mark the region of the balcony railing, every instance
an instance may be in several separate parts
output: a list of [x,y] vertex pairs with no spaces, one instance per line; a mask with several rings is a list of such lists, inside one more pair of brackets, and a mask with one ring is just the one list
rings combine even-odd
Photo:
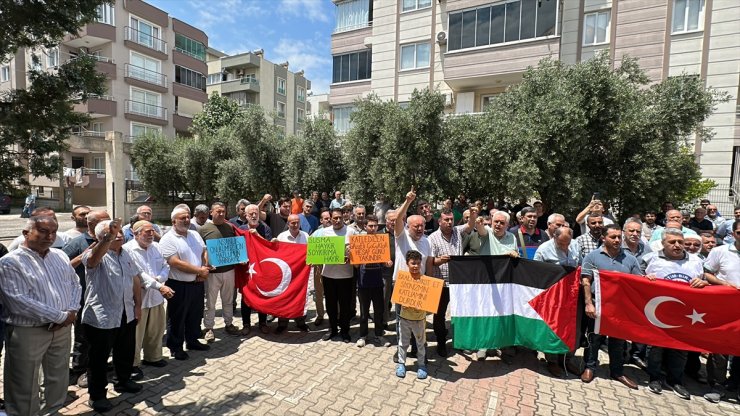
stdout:
[[126,63],[125,66],[125,76],[140,80],[148,83],[160,86],[167,86],[167,79],[166,75],[158,72],[134,65]]
[[255,79],[251,78],[241,78],[240,84],[244,85],[245,84],[259,86],[259,81]]
[[338,27],[337,27],[333,30],[333,34],[335,34],[354,30],[361,29],[368,27],[371,27],[373,22],[369,21],[370,22],[365,22],[357,24]]
[[158,106],[142,102],[131,100],[125,100],[125,112],[127,113],[153,118],[163,120],[167,120],[167,109],[163,107]]
[[186,55],[191,57],[197,60],[205,62],[205,58],[204,57],[186,50],[181,48],[175,47],[175,50]]
[[71,132],[74,135],[82,137],[103,137],[103,139],[106,135],[106,132],[102,131],[98,131],[88,130],[83,128],[81,129],[76,129]]
[[161,39],[128,26],[123,29],[125,29],[125,40],[131,41],[138,44],[142,45],[159,52],[166,54],[167,52],[167,42]]

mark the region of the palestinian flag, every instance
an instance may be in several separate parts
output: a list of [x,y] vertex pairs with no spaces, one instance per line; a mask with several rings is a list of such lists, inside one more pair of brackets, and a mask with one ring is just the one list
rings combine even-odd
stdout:
[[579,283],[576,269],[540,262],[506,256],[453,256],[449,264],[450,298],[454,347],[458,349],[492,349],[513,346],[523,346],[536,351],[558,354],[574,350],[576,343],[576,326]]

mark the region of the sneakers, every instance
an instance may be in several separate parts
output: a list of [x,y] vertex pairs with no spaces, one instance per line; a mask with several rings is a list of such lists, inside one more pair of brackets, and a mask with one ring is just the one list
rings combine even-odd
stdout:
[[723,386],[718,384],[714,386],[710,392],[705,394],[703,397],[707,400],[713,403],[719,403],[724,396],[725,398],[726,392]]
[[674,384],[676,385],[671,386],[675,394],[681,398],[686,400],[690,400],[690,394],[687,389],[683,386],[679,384]]
[[487,351],[488,350],[482,349],[475,352],[473,354],[473,359],[476,361],[483,361],[486,359]]
[[654,380],[649,383],[648,387],[651,392],[655,394],[661,394],[662,392],[662,382],[657,380]]
[[427,371],[425,367],[419,367],[417,371],[417,378],[420,379],[426,379],[428,375]]
[[81,388],[87,388],[88,386],[88,384],[87,373],[82,373],[77,379],[77,386]]
[[400,378],[404,378],[406,375],[406,369],[404,364],[397,364],[396,371],[396,376]]
[[206,329],[204,334],[203,337],[204,341],[207,343],[211,343],[215,341],[215,337],[214,333],[212,329]]
[[366,339],[363,337],[362,337],[358,339],[356,343],[356,346],[360,348],[364,347],[366,344]]
[[88,400],[88,406],[92,408],[95,412],[104,413],[111,410],[113,408],[113,404],[106,398],[97,400],[93,401],[94,400]]
[[225,332],[230,335],[235,336],[241,335],[240,334],[240,329],[232,324],[225,326]]
[[132,368],[131,380],[132,380],[136,381],[141,380],[144,378],[144,374],[140,367],[136,366]]

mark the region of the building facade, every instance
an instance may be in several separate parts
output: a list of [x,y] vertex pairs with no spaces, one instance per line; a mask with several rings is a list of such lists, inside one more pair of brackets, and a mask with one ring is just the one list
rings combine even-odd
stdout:
[[[54,48],[43,50],[19,50],[14,58],[0,67],[0,89],[25,88],[28,84],[27,69],[33,53],[42,57],[40,70],[54,71],[57,66],[82,54],[92,55],[97,61],[97,70],[106,75],[106,95],[90,98],[86,103],[76,105],[75,110],[89,114],[91,120],[89,124],[77,127],[69,141],[70,149],[63,155],[65,168],[61,179],[50,180],[44,177],[29,177],[32,188],[40,197],[63,200],[68,208],[73,204],[106,205],[106,190],[114,181],[119,190],[137,178],[128,155],[131,144],[138,137],[156,132],[172,138],[177,134],[187,134],[193,115],[200,112],[206,99],[206,53],[208,38],[204,32],[140,0],[116,0],[114,4],[106,4],[99,7],[97,21],[88,24],[75,34],[69,34]],[[115,145],[106,135],[122,140],[122,152],[113,152]]]
[[297,134],[303,130],[303,126],[310,108],[307,98],[307,93],[311,87],[311,83],[304,75],[304,71],[294,72],[290,71],[288,62],[276,64],[265,59],[263,50],[229,56],[210,47],[207,52],[207,63],[208,67],[207,88],[208,96],[215,92],[236,102],[242,106],[257,105],[262,107],[269,118],[286,134]]
[[626,55],[639,58],[639,64],[654,81],[686,73],[699,75],[709,87],[729,93],[732,98],[729,102],[717,105],[715,113],[704,123],[715,131],[715,137],[709,142],[696,141],[695,150],[703,175],[725,188],[733,187],[740,194],[740,107],[738,102],[740,77],[740,3],[734,0],[373,0],[334,0],[336,7],[336,25],[332,36],[333,76],[329,97],[335,129],[340,133],[347,132],[354,100],[373,92],[383,99],[391,99],[401,103],[408,101],[415,88],[438,88],[445,96],[449,113],[473,113],[482,111],[492,96],[521,81],[524,71],[548,56],[569,63],[575,63],[590,59],[599,50],[608,49],[614,66]]

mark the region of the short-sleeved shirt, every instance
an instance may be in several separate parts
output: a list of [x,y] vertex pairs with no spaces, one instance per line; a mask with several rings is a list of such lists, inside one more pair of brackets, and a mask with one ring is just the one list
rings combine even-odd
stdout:
[[[122,231],[124,237],[124,241],[126,242],[130,241],[135,238],[134,237],[133,231],[131,228],[131,224],[127,224],[123,226]],[[160,227],[157,224],[151,223],[153,229],[157,234],[161,236],[162,232]]]
[[692,218],[689,222],[689,228],[695,228],[701,230],[705,230],[710,231],[714,230],[715,226],[713,222],[706,218],[705,218],[700,221],[699,222],[696,218]]
[[[198,267],[202,266],[202,253],[205,248],[205,244],[203,240],[197,232],[189,230],[185,236],[178,234],[174,228],[164,235],[160,242],[160,250],[165,259],[168,259],[176,254],[179,259],[185,262]],[[176,267],[171,267],[168,279],[171,279],[186,282],[192,282],[196,280],[196,275],[187,273],[177,269]]]
[[580,251],[578,244],[575,240],[571,240],[567,252],[562,250],[557,247],[554,240],[548,240],[537,248],[533,260],[538,261],[565,266],[577,267],[580,263],[581,260]]
[[267,222],[273,234],[276,235],[286,230],[287,230],[287,218],[283,218],[280,214],[272,212],[274,213],[267,213]]
[[414,241],[410,235],[408,229],[404,229],[401,235],[395,239],[395,261],[394,266],[393,281],[395,281],[398,273],[398,271],[408,271],[408,267],[405,260],[407,252],[413,250],[420,252],[422,256],[421,269],[421,273],[424,274],[426,270],[426,265],[427,257],[431,255],[432,251],[430,243],[426,235],[422,235],[418,241]]
[[[429,237],[429,241],[431,248],[431,255],[437,257],[445,255],[453,256],[462,255],[463,234],[464,225],[452,227],[452,232],[449,240],[446,239],[441,230],[434,231]],[[446,286],[449,281],[449,264],[446,263],[439,266],[433,266],[432,276],[443,279]]]
[[604,246],[603,248],[590,252],[583,260],[582,265],[581,274],[587,276],[594,277],[594,272],[598,270],[602,270],[619,272],[637,275],[643,275],[638,261],[633,255],[629,254],[627,250],[621,249],[617,256],[613,258],[606,252]]
[[650,246],[642,241],[638,241],[637,252],[632,252],[629,248],[623,239],[622,247],[626,250],[631,254],[637,258],[638,262],[641,262],[644,257],[648,254],[652,253],[653,251]]
[[480,255],[505,255],[512,251],[517,251],[518,243],[517,245],[516,237],[511,233],[507,231],[505,233],[500,239],[496,237],[492,229],[487,227],[488,229],[488,236],[481,236],[481,244]]
[[[323,266],[322,276],[326,278],[339,279],[349,279],[353,277],[353,266],[348,263],[343,264],[327,264]],[[345,236],[345,246],[349,244],[351,236],[357,233],[351,228],[344,225],[341,229],[336,230],[332,227],[327,227],[323,229],[321,237]]]
[[737,287],[740,287],[740,253],[734,243],[716,247],[711,250],[704,264],[705,270],[713,274],[718,278],[723,280]]
[[134,318],[134,305],[133,282],[134,277],[142,271],[127,250],[121,249],[120,254],[110,250],[104,255],[100,263],[92,268],[88,267],[88,261],[93,251],[86,252],[83,256],[82,261],[86,268],[87,286],[85,292],[85,300],[82,312],[82,323],[101,329],[111,329],[119,327],[125,310],[126,316],[126,322],[131,322]]
[[[581,234],[587,234],[589,233],[588,224],[587,226],[588,222],[589,215],[586,215],[583,220],[583,222],[579,223],[579,224],[581,228]],[[603,226],[614,224],[614,221],[613,221],[609,218],[605,216],[602,216],[603,222]]]
[[294,237],[289,230],[285,230],[277,236],[277,240],[282,242],[286,242],[300,244],[307,244],[308,235],[305,231],[299,230],[297,236]]
[[[218,225],[211,222],[200,226],[198,233],[204,242],[210,240],[224,238],[234,237],[235,233],[230,223],[225,223]],[[212,271],[214,273],[224,273],[234,269],[235,265],[224,265],[226,266],[221,266]]]
[[424,233],[426,236],[430,236],[433,232],[437,231],[439,227],[438,220],[432,216],[431,220],[425,221],[425,226]]
[[661,279],[680,282],[688,284],[695,278],[700,278],[703,273],[703,261],[697,256],[685,252],[682,259],[676,260],[670,259],[666,257],[663,250],[657,252],[651,259],[645,270],[645,274],[649,275],[653,274]]
[[[71,260],[82,254],[95,240],[94,238],[87,233],[85,233],[69,241],[62,249],[67,256]],[[85,268],[84,264],[81,263],[74,269],[80,280],[80,283],[83,289],[83,299],[81,299],[81,305],[84,298],[84,290],[86,286]]]
[[578,243],[580,251],[581,258],[584,259],[588,254],[597,249],[601,247],[602,241],[600,238],[596,238],[591,235],[591,233],[586,233],[576,238],[576,242]]

